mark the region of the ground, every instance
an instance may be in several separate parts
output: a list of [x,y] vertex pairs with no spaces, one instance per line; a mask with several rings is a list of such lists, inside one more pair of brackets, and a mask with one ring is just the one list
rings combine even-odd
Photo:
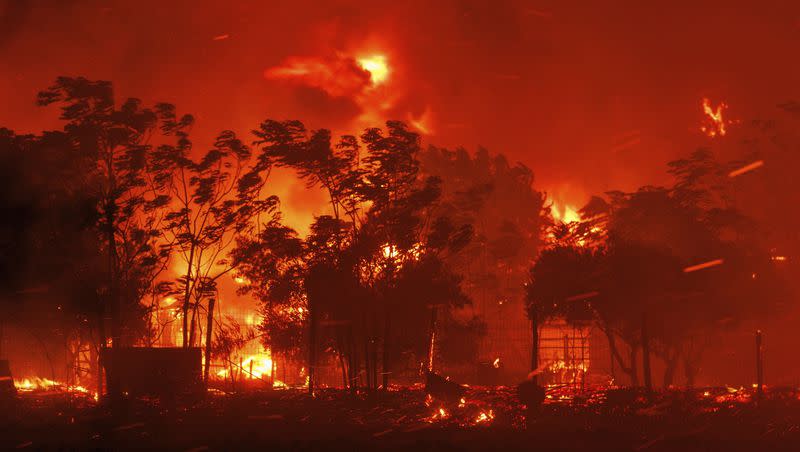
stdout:
[[114,415],[107,405],[82,395],[59,393],[23,393],[4,411],[0,428],[0,450],[24,449],[35,450],[73,449],[82,450],[167,450],[180,451],[270,449],[313,450],[433,450],[448,449],[471,450],[523,449],[552,450],[800,450],[800,401],[796,390],[769,388],[759,404],[752,390],[724,388],[660,392],[648,399],[643,394],[627,390],[592,389],[581,396],[568,389],[552,390],[545,406],[531,422],[526,421],[524,408],[518,403],[513,388],[469,388],[463,401],[446,404],[427,399],[423,387],[410,387],[377,394],[352,394],[337,390],[322,390],[312,398],[301,390],[256,391],[238,395],[216,393],[192,402],[184,400],[166,405],[155,400],[130,400],[122,413]]

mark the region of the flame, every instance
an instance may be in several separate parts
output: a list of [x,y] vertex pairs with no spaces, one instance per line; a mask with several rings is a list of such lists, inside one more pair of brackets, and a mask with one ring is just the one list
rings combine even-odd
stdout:
[[499,357],[495,359],[492,365],[493,365],[494,368],[499,368],[500,366],[500,359]]
[[551,214],[554,220],[558,223],[562,223],[566,224],[580,221],[580,215],[577,210],[573,207],[568,205],[559,206],[555,201],[551,205]]
[[708,136],[712,138],[718,136],[725,136],[727,132],[726,127],[726,121],[723,116],[723,112],[727,108],[727,104],[723,102],[718,105],[716,109],[712,108],[709,98],[703,98],[702,102],[703,112],[710,119],[706,125],[701,126],[700,130]]
[[389,74],[389,69],[386,56],[384,55],[377,54],[367,57],[362,57],[357,59],[358,65],[370,74],[370,80],[373,86],[381,85],[386,82]]
[[167,307],[173,305],[177,300],[173,297],[166,297],[161,301],[162,306]]
[[442,420],[448,418],[449,414],[443,407],[439,407],[431,416],[426,419],[429,422],[434,422],[438,420]]
[[[14,384],[17,390],[22,392],[45,391],[59,391],[88,394],[92,394],[89,389],[80,385],[71,385],[47,378],[33,377],[27,377],[29,378],[17,379],[14,380]],[[95,398],[97,398],[97,394],[95,393]]]

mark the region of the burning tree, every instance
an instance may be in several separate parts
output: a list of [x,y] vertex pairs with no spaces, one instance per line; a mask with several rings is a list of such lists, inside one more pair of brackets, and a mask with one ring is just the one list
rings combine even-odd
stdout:
[[[682,361],[689,385],[693,384],[705,345],[721,326],[754,315],[758,304],[773,303],[786,295],[773,266],[769,264],[769,254],[749,221],[729,204],[728,187],[720,182],[726,173],[707,151],[698,151],[692,157],[669,164],[676,183],[671,187],[643,187],[634,193],[610,192],[607,201],[595,197],[583,211],[586,220],[563,235],[567,243],[543,253],[533,270],[529,289],[530,313],[533,319],[542,315],[572,318],[578,301],[581,316],[588,312],[607,336],[612,357],[635,385],[639,383],[637,356],[639,348],[644,352],[645,383],[650,386],[649,353],[653,352],[665,362],[664,384],[671,385],[678,363]],[[583,239],[575,240],[575,234],[591,234],[594,228],[603,229],[602,240],[589,246]],[[624,359],[617,344],[617,338],[625,343],[629,352],[628,361]],[[573,288],[572,293],[592,293],[591,297],[570,297],[561,286]]]
[[[40,105],[60,104],[62,113],[60,118],[67,122],[64,131],[75,152],[93,162],[82,189],[97,201],[98,220],[96,226],[103,236],[102,249],[107,261],[104,300],[97,312],[100,347],[106,347],[108,343],[118,346],[133,345],[144,316],[139,301],[165,265],[169,254],[169,247],[159,244],[163,209],[170,202],[169,191],[172,167],[164,164],[160,149],[151,143],[151,139],[161,125],[161,138],[168,142],[168,137],[188,127],[193,119],[185,115],[179,122],[159,121],[159,112],[142,106],[138,99],[128,99],[119,106],[115,105],[111,83],[80,78],[59,77],[52,87],[39,93],[38,100]],[[104,318],[107,314],[110,318],[110,334],[108,342]],[[160,105],[158,111],[173,110],[172,106]],[[108,380],[113,385],[114,377]]]
[[[174,173],[175,182],[170,185],[170,193],[175,201],[176,208],[165,215],[165,229],[168,239],[178,251],[177,256],[181,265],[182,275],[172,287],[171,296],[180,297],[183,328],[182,347],[192,347],[199,343],[197,333],[203,331],[199,321],[204,312],[206,320],[205,338],[206,356],[210,356],[214,321],[214,307],[217,296],[217,280],[234,270],[238,261],[228,258],[237,237],[251,233],[258,225],[261,214],[272,214],[279,200],[273,196],[262,198],[262,191],[270,165],[261,157],[250,165],[251,151],[232,131],[224,131],[215,140],[214,147],[198,160],[194,160],[187,155],[188,147],[162,147],[161,151]],[[206,359],[204,375],[208,380],[210,359]]]
[[[291,305],[308,310],[310,386],[312,390],[319,346],[329,342],[338,353],[345,386],[356,388],[362,356],[366,373],[364,380],[368,387],[377,387],[378,361],[383,365],[383,387],[388,385],[391,362],[397,357],[391,346],[400,329],[391,320],[408,308],[412,300],[424,305],[455,300],[432,300],[428,297],[400,297],[399,283],[413,265],[446,250],[455,252],[469,240],[469,230],[450,227],[446,219],[435,217],[432,209],[439,197],[439,181],[435,178],[421,179],[418,175],[418,137],[399,122],[387,122],[387,131],[369,129],[360,137],[367,150],[361,157],[359,139],[345,135],[334,147],[326,129],[308,134],[300,122],[265,121],[255,133],[264,156],[276,165],[292,168],[311,186],[321,186],[327,191],[332,214],[316,217],[306,240],[300,240],[294,231],[275,224],[253,239],[241,243],[241,261],[265,262],[260,266],[244,265],[242,270],[270,312],[276,302],[284,310]],[[428,286],[414,286],[421,294]],[[411,322],[426,325],[419,317]],[[380,341],[382,357],[377,356]]]

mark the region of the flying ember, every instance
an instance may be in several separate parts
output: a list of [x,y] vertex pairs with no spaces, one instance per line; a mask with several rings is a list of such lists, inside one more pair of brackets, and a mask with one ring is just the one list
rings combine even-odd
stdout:
[[703,111],[707,118],[705,124],[699,129],[709,137],[725,136],[727,132],[726,127],[726,121],[723,115],[728,106],[724,102],[719,104],[716,108],[712,108],[710,100],[707,98],[703,98],[702,105]]

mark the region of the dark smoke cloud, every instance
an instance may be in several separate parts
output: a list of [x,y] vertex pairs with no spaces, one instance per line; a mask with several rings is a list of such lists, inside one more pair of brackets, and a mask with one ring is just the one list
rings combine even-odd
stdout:
[[[0,36],[0,54],[5,70],[0,72],[1,124],[28,131],[55,126],[55,112],[33,107],[34,93],[62,74],[113,80],[120,96],[136,95],[147,101],[170,101],[199,118],[196,138],[202,150],[217,131],[228,127],[244,133],[266,117],[303,119],[311,126],[343,130],[364,115],[364,107],[348,95],[263,78],[264,71],[295,57],[331,58],[354,51],[385,50],[392,68],[393,103],[381,113],[400,119],[430,118],[433,132],[426,141],[448,146],[487,147],[528,165],[536,172],[538,185],[576,204],[592,193],[664,180],[664,162],[707,142],[697,131],[702,97],[730,104],[730,114],[742,119],[773,116],[776,104],[800,97],[800,61],[793,56],[800,44],[800,3],[725,1],[652,3],[628,0],[613,2],[501,1],[282,1],[99,1],[58,2],[54,1],[0,2],[6,27]],[[624,139],[631,130],[637,131],[636,139]]]

